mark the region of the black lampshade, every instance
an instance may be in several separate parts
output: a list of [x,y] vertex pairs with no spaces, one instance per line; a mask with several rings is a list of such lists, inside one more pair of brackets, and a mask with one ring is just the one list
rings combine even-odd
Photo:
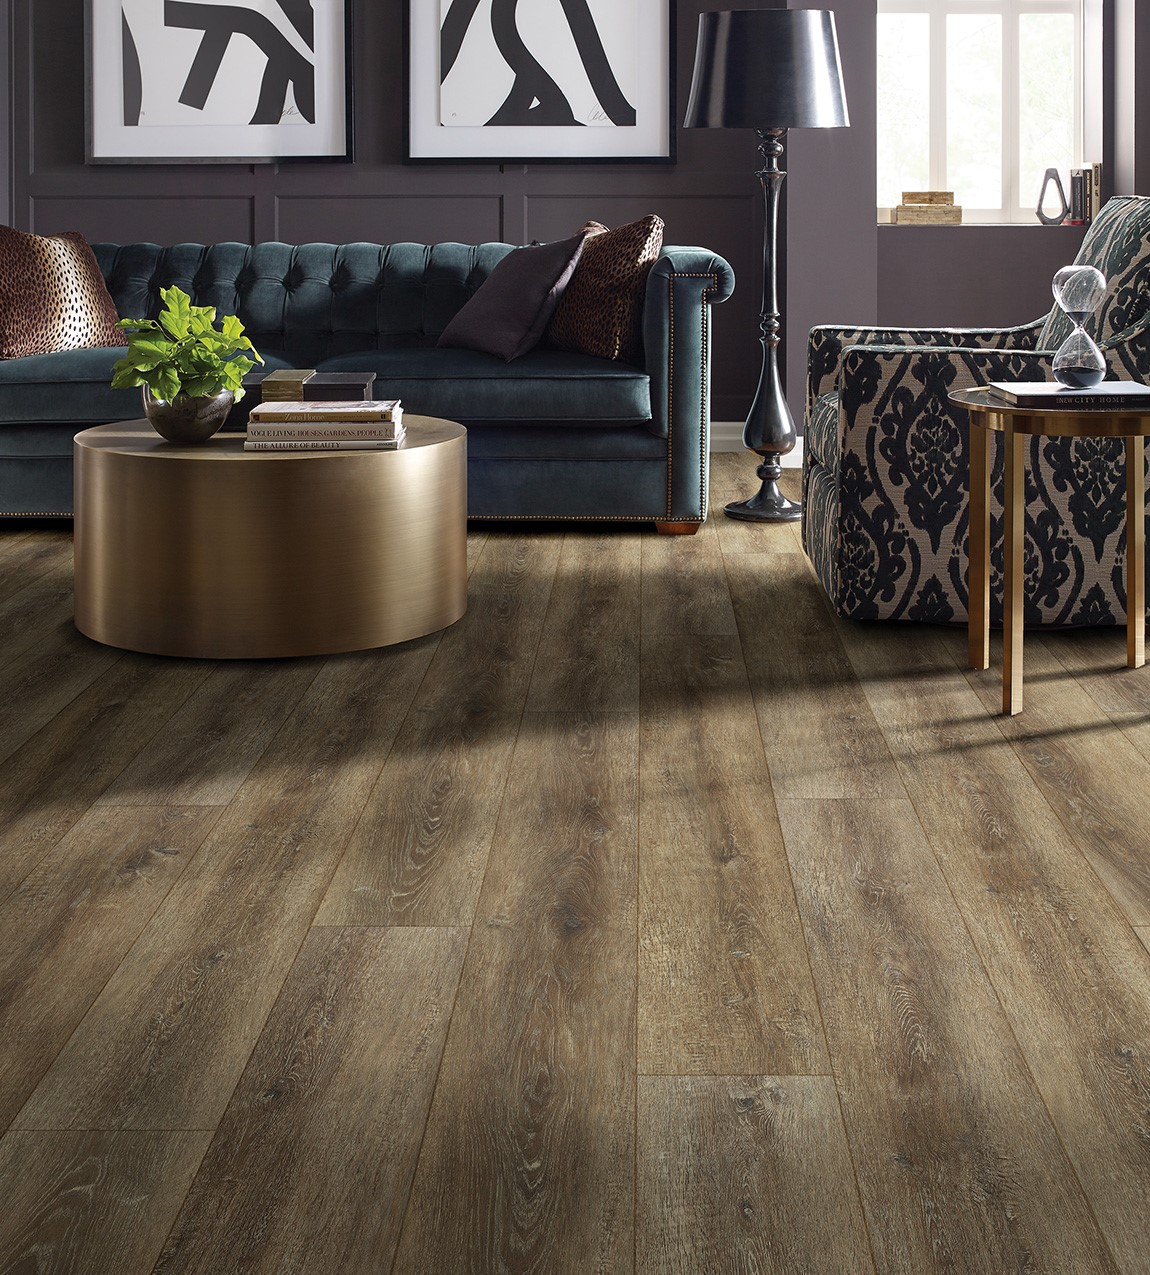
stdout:
[[833,12],[826,10],[777,10],[706,11],[700,15],[694,72],[685,121],[685,127],[780,129],[847,126],[848,120]]

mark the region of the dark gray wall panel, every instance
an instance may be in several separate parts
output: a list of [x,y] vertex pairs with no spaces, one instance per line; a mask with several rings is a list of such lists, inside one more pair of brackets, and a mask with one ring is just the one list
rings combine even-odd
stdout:
[[337,243],[358,242],[494,242],[502,240],[501,198],[497,196],[457,196],[450,198],[413,194],[387,197],[354,197],[335,200],[319,197],[280,196],[277,200],[277,237],[288,244],[312,241]]
[[[787,310],[783,332],[788,401],[796,422],[802,422],[805,408],[806,347],[808,330],[815,324],[833,322],[868,323],[877,319],[878,255],[875,194],[876,166],[875,100],[876,89],[875,0],[844,0],[823,6],[834,9],[850,122],[845,129],[794,129],[788,134],[784,166],[789,173],[784,187],[787,204]],[[811,7],[802,0],[792,0],[791,8]]]
[[12,201],[12,130],[10,124],[14,117],[12,95],[12,84],[11,9],[10,0],[0,0],[0,109],[3,113],[5,125],[0,131],[0,221],[10,225],[14,220]]
[[35,233],[50,234],[68,230],[81,230],[89,240],[122,243],[145,241],[164,243],[188,242],[207,243],[222,241],[251,242],[253,207],[250,197],[193,199],[134,195],[120,198],[32,197],[32,229]]
[[1084,233],[1080,226],[970,225],[957,227],[891,226],[879,227],[878,322],[895,326],[1007,326],[1027,322],[1048,311],[1052,303],[1050,283],[1055,271],[1075,258]]

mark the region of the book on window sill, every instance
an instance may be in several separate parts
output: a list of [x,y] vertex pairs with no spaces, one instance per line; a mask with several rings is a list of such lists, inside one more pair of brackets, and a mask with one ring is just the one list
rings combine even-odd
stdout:
[[386,441],[395,439],[406,431],[399,421],[366,421],[361,423],[342,421],[271,422],[249,420],[247,427],[247,438],[252,441],[296,441],[304,439],[319,441],[365,441],[369,440]]
[[249,419],[253,421],[295,422],[336,421],[393,421],[397,423],[403,418],[400,400],[332,400],[328,401],[263,402],[252,409]]
[[984,388],[1008,405],[1022,407],[1042,407],[1055,410],[1111,410],[1133,404],[1150,409],[1150,386],[1130,381],[1105,381],[1096,386],[1082,389],[1074,389],[1056,382],[1037,381],[1033,382],[988,382]]
[[247,439],[243,445],[245,451],[327,451],[360,450],[366,451],[395,450],[401,445],[404,435],[402,431],[397,437],[390,439],[322,440],[313,439],[281,440]]

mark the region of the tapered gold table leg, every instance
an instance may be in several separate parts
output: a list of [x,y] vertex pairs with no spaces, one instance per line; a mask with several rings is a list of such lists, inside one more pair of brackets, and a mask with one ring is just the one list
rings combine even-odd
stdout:
[[1009,426],[1005,432],[1004,539],[1005,578],[1004,585],[1004,626],[1003,713],[1013,715],[1021,712],[1023,696],[1023,603],[1025,503],[1025,449],[1028,439]]
[[989,531],[991,431],[976,423],[976,413],[970,412],[969,418],[970,489],[969,518],[968,615],[968,662],[971,668],[987,669],[990,662],[990,587]]
[[1126,569],[1127,611],[1127,665],[1135,669],[1145,664],[1145,512],[1144,439],[1138,435],[1125,439],[1127,478],[1127,546]]

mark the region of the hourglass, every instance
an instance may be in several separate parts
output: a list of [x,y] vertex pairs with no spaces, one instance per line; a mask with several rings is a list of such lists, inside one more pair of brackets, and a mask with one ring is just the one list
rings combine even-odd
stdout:
[[1073,265],[1060,268],[1052,282],[1052,290],[1055,301],[1073,323],[1073,330],[1055,353],[1052,370],[1056,381],[1070,388],[1089,388],[1097,385],[1103,380],[1106,370],[1105,358],[1099,348],[1086,332],[1083,326],[1091,313],[1097,309],[1105,293],[1106,279],[1100,271],[1090,266]]

